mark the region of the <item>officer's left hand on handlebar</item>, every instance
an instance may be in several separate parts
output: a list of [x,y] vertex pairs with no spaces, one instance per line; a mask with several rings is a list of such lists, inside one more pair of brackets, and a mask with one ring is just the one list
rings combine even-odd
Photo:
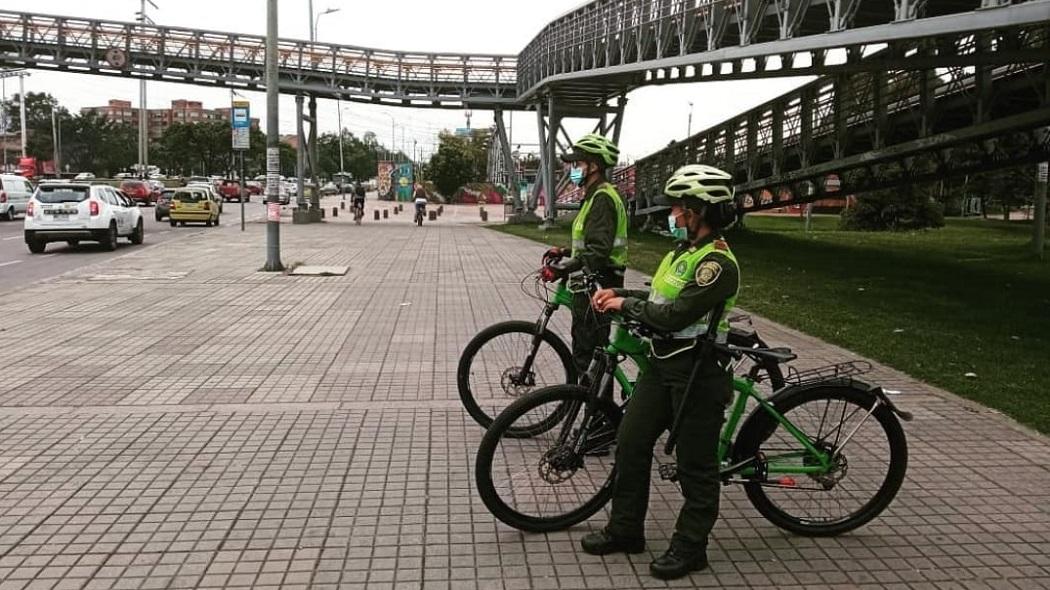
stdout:
[[552,247],[545,252],[542,259],[545,266],[552,261],[558,260],[568,255],[566,249],[559,247]]
[[546,282],[553,282],[565,278],[568,274],[568,270],[562,265],[557,262],[550,262],[548,261],[541,270],[540,273],[541,278]]

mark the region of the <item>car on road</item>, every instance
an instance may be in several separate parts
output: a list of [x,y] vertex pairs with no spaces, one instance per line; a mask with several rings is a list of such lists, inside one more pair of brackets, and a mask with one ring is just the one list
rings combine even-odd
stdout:
[[154,212],[155,221],[159,222],[170,216],[171,200],[172,196],[176,190],[172,188],[166,188],[161,193],[156,202]]
[[200,185],[176,189],[171,198],[171,205],[169,219],[172,227],[179,225],[183,226],[188,222],[202,222],[208,227],[220,225],[220,207],[221,201],[212,193]]
[[116,250],[118,237],[126,237],[134,244],[141,244],[144,240],[144,225],[140,209],[133,201],[110,186],[68,182],[43,184],[39,186],[27,205],[24,227],[24,239],[31,253],[43,253],[48,242],[65,241],[71,246],[76,246],[81,241],[97,241],[107,250]]
[[155,203],[159,197],[162,191],[166,188],[163,182],[156,180],[148,180],[146,181],[149,186],[151,190],[151,200]]
[[215,188],[213,184],[209,181],[202,182],[188,183],[187,187],[197,188],[208,192],[214,201],[218,202],[219,206],[219,212],[223,213],[223,204],[224,202]]
[[263,183],[256,181],[246,181],[245,185],[249,195],[253,196],[262,195],[264,192],[264,187]]
[[29,182],[22,176],[11,174],[0,174],[0,218],[10,221],[14,220],[17,214],[24,214],[33,191]]
[[[234,200],[241,201],[241,186],[238,181],[230,179],[224,179],[219,187],[219,191],[223,201],[230,201]],[[250,196],[246,194],[245,198],[250,202]]]
[[89,172],[82,172],[77,174],[74,178],[74,180],[78,181],[93,180],[97,177],[93,173]]
[[152,187],[145,181],[132,179],[121,181],[119,189],[123,192],[135,202],[147,205],[151,205],[154,201],[154,196]]

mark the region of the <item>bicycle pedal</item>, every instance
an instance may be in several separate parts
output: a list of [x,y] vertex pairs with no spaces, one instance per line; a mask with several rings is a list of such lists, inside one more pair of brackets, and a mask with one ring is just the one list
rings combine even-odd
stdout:
[[658,469],[661,479],[665,481],[677,482],[678,480],[677,464],[661,464]]

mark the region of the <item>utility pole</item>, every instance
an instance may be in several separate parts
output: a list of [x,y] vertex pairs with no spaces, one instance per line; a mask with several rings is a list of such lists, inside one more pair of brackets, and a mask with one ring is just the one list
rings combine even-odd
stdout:
[[[139,174],[140,178],[145,178],[147,174],[146,170],[148,165],[148,124],[147,99],[147,86],[145,78],[141,78],[139,86],[140,93],[139,108],[138,160]],[[137,20],[140,24],[153,23],[146,14],[146,5],[147,3],[155,9],[160,9],[152,0],[140,0],[140,10],[137,15]]]
[[27,135],[26,102],[24,83],[24,77],[29,74],[22,72],[19,75],[20,109],[21,148],[21,155],[24,159],[27,155]]
[[52,106],[51,113],[52,130],[53,150],[53,159],[57,175],[61,173],[61,168],[59,140],[56,112],[54,106]]
[[[339,131],[338,145],[339,149],[339,166],[340,174],[344,173],[344,155],[343,130],[341,100],[337,97],[337,115]],[[342,178],[340,181],[340,191],[342,188]]]
[[263,270],[271,272],[283,271],[284,267],[280,258],[279,222],[280,216],[280,162],[278,102],[279,95],[278,46],[278,0],[267,0],[267,32],[265,48],[267,116],[267,141],[266,160],[267,180],[266,184],[267,200],[267,259]]

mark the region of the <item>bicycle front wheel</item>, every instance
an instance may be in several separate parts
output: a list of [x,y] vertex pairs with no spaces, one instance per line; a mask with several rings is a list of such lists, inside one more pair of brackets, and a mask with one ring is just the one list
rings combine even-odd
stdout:
[[[546,532],[564,529],[584,521],[600,510],[611,499],[614,474],[613,447],[622,411],[612,402],[591,397],[586,389],[575,385],[561,385],[541,389],[513,403],[497,417],[482,439],[476,458],[475,475],[478,492],[486,507],[501,521],[517,529],[530,532]],[[522,425],[548,421],[553,417],[558,423],[544,432],[528,439],[507,434]]]
[[[457,370],[457,384],[462,403],[469,414],[484,429],[491,425],[495,416],[515,400],[536,389],[548,386],[575,383],[576,373],[569,348],[557,335],[547,329],[536,337],[537,324],[525,321],[508,321],[495,324],[481,331],[468,343],[460,357]],[[515,431],[525,437],[536,424],[518,424],[526,429]]]
[[876,404],[876,398],[867,392],[844,386],[825,386],[795,391],[771,400],[778,413],[805,435],[813,446],[831,457],[831,468],[824,471],[812,471],[820,463],[782,424],[760,408],[742,429],[734,447],[734,462],[761,460],[760,471],[765,478],[744,484],[748,498],[758,511],[772,523],[788,531],[807,536],[834,536],[856,529],[873,519],[890,504],[903,482],[907,465],[907,441],[900,423],[889,406]]

